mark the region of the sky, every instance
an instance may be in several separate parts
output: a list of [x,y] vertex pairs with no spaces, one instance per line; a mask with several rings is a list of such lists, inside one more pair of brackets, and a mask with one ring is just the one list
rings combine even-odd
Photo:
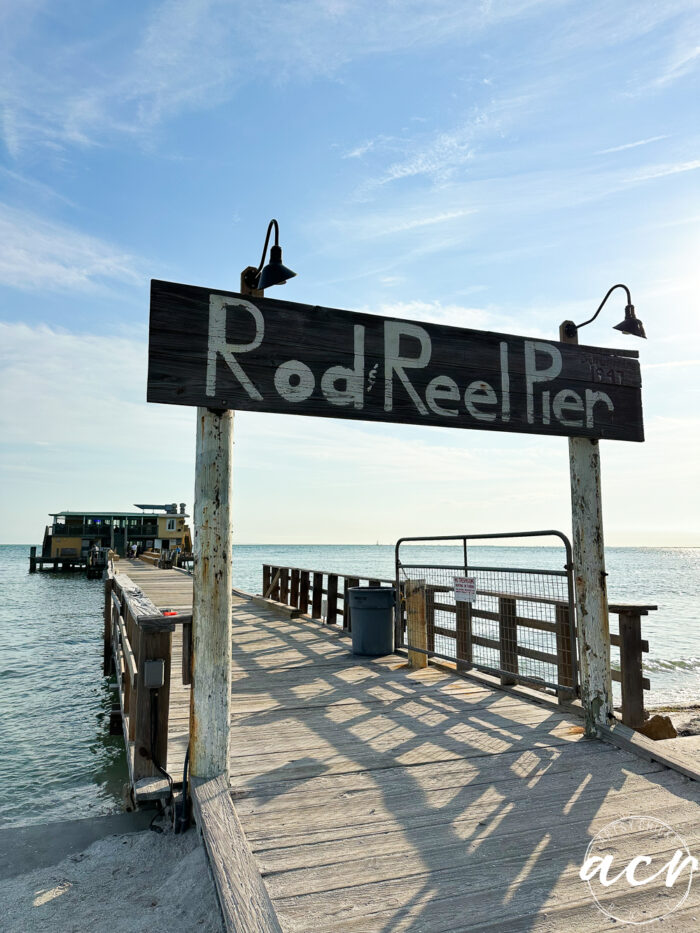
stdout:
[[[562,319],[586,320],[612,284],[626,282],[649,339],[644,342],[611,330],[624,314],[624,295],[619,290],[584,336],[587,344],[640,350],[646,442],[601,441],[605,537],[608,546],[700,546],[700,325],[697,306],[700,235],[700,6],[691,0],[616,2],[561,0],[395,0],[389,4],[362,0],[172,0],[134,3],[26,0],[0,8],[0,543],[39,543],[50,511],[127,509],[139,502],[194,502],[195,409],[145,403],[150,278],[236,291],[242,267],[258,264],[268,220],[278,218],[285,261],[298,276],[267,295],[305,303],[555,340]],[[235,415],[234,534],[237,543],[390,543],[403,535],[479,533],[548,528],[571,530],[567,439],[242,412]]]

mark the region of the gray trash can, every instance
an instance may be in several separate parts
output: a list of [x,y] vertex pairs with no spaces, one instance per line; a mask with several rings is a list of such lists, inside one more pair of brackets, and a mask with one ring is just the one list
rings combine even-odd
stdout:
[[352,650],[354,654],[369,656],[380,656],[394,652],[394,607],[395,603],[394,588],[378,586],[362,587],[349,587],[349,605],[351,613],[352,641]]

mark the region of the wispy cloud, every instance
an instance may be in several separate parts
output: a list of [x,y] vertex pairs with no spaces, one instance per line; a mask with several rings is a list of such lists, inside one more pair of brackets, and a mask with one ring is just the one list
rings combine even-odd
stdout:
[[372,231],[372,235],[377,236],[391,235],[414,230],[430,226],[434,226],[442,224],[471,215],[476,213],[476,209],[465,209],[459,210],[446,211],[430,216],[421,216],[392,223],[386,226],[375,227]]
[[597,151],[595,155],[609,154],[635,148],[669,138],[666,134],[656,136],[628,143]]
[[629,177],[628,181],[633,182],[640,182],[691,171],[697,170],[700,166],[700,159],[687,161],[650,166],[642,169],[635,174]]
[[700,61],[700,45],[695,45],[675,53],[673,57],[666,64],[661,72],[652,83],[655,87],[665,87],[689,74],[693,71]]
[[[257,0],[243,5],[237,0],[165,0],[150,8],[143,6],[126,32],[116,13],[97,38],[62,44],[58,55],[54,36],[42,33],[48,19],[40,15],[46,3],[32,0],[7,25],[3,66],[0,70],[2,117],[0,124],[6,146],[17,157],[32,143],[59,150],[66,146],[93,146],[115,133],[142,137],[166,120],[187,111],[207,109],[233,97],[248,81],[261,78],[269,84],[334,75],[350,62],[371,56],[438,47],[455,43],[470,46],[502,24],[537,15],[557,0],[510,0],[506,3],[465,5],[459,0],[439,0],[427,5],[419,0],[407,0],[394,4],[378,4],[372,0],[311,0],[286,5],[282,16],[277,0]],[[357,158],[364,152],[362,143],[347,154]]]
[[110,283],[140,284],[145,278],[139,259],[101,240],[62,225],[46,221],[30,213],[12,208],[0,203],[0,239],[4,245],[0,253],[0,284],[28,291],[92,291],[106,287]]

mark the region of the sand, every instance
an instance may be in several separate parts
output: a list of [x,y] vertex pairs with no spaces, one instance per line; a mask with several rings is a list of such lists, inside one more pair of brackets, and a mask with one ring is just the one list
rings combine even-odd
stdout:
[[[224,933],[221,918],[203,847],[195,830],[176,836],[167,826],[161,834],[146,829],[123,835],[109,835],[79,852],[74,852],[52,865],[46,865],[0,880],[0,929],[6,933],[139,933]],[[51,831],[55,832],[59,824],[52,824]]]

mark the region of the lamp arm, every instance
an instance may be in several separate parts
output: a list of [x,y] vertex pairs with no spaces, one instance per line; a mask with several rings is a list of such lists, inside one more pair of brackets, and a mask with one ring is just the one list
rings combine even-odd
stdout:
[[631,294],[629,288],[620,282],[609,289],[593,316],[588,320],[576,326],[577,330],[595,320],[606,303],[613,291],[618,288],[623,288],[626,293],[628,306],[632,306]]
[[279,227],[276,219],[272,219],[269,224],[267,230],[266,237],[261,260],[257,270],[258,274],[262,270],[265,260],[267,252],[270,236],[273,226],[275,230],[275,246],[278,246],[279,232]]

